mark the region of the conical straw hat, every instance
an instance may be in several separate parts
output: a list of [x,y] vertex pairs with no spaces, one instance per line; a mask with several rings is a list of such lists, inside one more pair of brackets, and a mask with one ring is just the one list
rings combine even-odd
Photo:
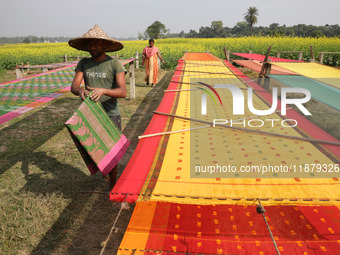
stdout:
[[105,52],[110,52],[122,50],[124,46],[120,41],[113,39],[110,38],[107,33],[106,33],[97,25],[91,28],[91,29],[81,36],[79,37],[73,38],[68,42],[70,46],[79,50],[88,51],[89,51],[89,40],[92,39],[99,39],[104,40],[108,42],[108,46],[105,50]]

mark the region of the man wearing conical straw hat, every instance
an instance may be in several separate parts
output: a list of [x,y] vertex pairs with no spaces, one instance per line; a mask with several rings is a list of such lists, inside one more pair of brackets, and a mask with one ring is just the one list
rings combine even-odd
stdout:
[[[76,73],[71,86],[71,91],[73,94],[78,96],[83,100],[92,92],[89,99],[96,101],[100,101],[108,115],[119,129],[121,129],[121,118],[117,100],[117,98],[126,98],[126,92],[125,75],[126,71],[123,65],[116,59],[114,59],[107,55],[106,52],[112,52],[121,50],[124,47],[122,43],[109,37],[97,24],[87,32],[81,36],[72,39],[68,42],[71,47],[84,51],[88,51],[93,57],[81,59],[76,68]],[[113,170],[109,173],[110,181],[110,191],[113,187],[116,180],[117,166],[115,166]],[[85,88],[80,86],[84,78]]]

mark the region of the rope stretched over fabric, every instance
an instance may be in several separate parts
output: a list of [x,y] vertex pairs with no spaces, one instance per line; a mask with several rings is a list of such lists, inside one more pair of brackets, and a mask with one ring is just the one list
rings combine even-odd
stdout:
[[239,127],[235,127],[227,126],[224,124],[215,123],[213,122],[196,119],[190,118],[183,116],[179,116],[177,115],[160,112],[154,111],[154,113],[171,117],[174,117],[183,119],[197,122],[207,124],[214,125],[219,127],[228,128],[244,131],[257,133],[269,135],[282,137],[284,138],[301,140],[305,141],[310,142],[320,143],[333,145],[340,146],[340,142],[327,141],[323,140],[316,139],[303,137],[292,136],[276,133],[268,132],[259,130],[255,130]]
[[[255,80],[248,80],[250,81],[246,81],[238,83],[230,84],[225,84],[228,85],[239,85],[248,83],[253,82],[255,82]],[[168,92],[172,91],[170,92],[179,91],[188,91],[191,89],[187,90],[184,89],[180,90],[164,90],[164,92]],[[261,91],[265,92],[267,90],[255,90],[257,91]],[[198,83],[193,83],[193,84],[197,85],[196,84],[198,85]],[[172,82],[176,82],[178,81],[174,81]],[[187,83],[190,84],[192,83]],[[243,89],[245,88],[240,88]],[[173,77],[175,77],[174,75]]]
[[121,202],[121,206],[119,211],[115,219],[112,227],[109,233],[109,234],[106,239],[103,243],[104,244],[100,254],[101,255],[103,254],[106,248],[108,242],[111,236],[113,231],[116,227],[116,225],[123,209],[129,209],[129,205],[128,207],[125,203],[126,199],[126,196],[124,200],[122,204]]
[[[210,74],[216,74],[225,75],[236,76],[236,75],[232,73],[216,72],[212,72],[198,71],[182,70],[174,70],[177,71],[181,71],[193,73],[197,73]],[[245,74],[244,77],[246,77]],[[179,77],[181,76],[176,76]]]
[[[202,126],[188,129],[176,130],[167,132],[163,132],[151,134],[144,135],[137,137],[140,139],[157,136],[159,135],[163,135],[179,133],[183,132],[192,131],[199,129],[205,128],[212,127],[212,125],[204,125],[206,126]],[[235,120],[235,122],[244,121],[242,120],[252,119],[256,117],[258,117],[258,115],[253,115],[255,116],[252,116],[240,119]],[[276,113],[283,111],[281,110],[278,110],[276,111],[273,112]],[[287,110],[294,109],[292,108],[287,108]],[[259,117],[264,117],[262,116],[261,116]]]
[[259,202],[259,204],[256,209],[256,210],[258,214],[262,214],[263,217],[269,233],[272,241],[274,245],[276,251],[278,255],[280,255],[280,252],[277,245],[271,230],[269,225],[265,216],[265,212],[266,212],[262,205],[261,204],[260,198],[259,200],[258,198],[255,200]]
[[[202,85],[201,83],[197,82],[190,82],[174,81],[170,81],[173,83],[185,84],[194,85]],[[197,90],[195,89],[191,89],[189,90],[166,90],[163,92],[171,92],[184,91]],[[262,92],[271,93],[270,91],[264,90],[260,90],[256,89],[252,91]],[[247,90],[247,88],[238,88],[242,90]],[[245,83],[241,83],[239,84],[244,84],[248,82],[243,82]],[[247,83],[251,82],[255,82],[252,80]],[[209,86],[213,86],[215,85],[211,85]],[[230,84],[233,85],[235,84]]]

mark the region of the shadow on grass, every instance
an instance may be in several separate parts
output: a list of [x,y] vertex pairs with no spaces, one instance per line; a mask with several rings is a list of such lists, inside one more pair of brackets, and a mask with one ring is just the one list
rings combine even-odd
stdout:
[[[53,171],[56,178],[48,184],[51,188],[45,192],[54,192],[58,185],[58,182],[66,179],[67,185],[69,184],[72,192],[72,185],[76,185],[80,190],[83,186],[90,192],[87,194],[70,194],[68,188],[60,192],[65,196],[72,200],[40,241],[31,254],[59,254],[58,250],[63,250],[62,254],[99,254],[102,248],[101,244],[107,237],[120,208],[120,204],[110,203],[105,200],[105,195],[91,194],[91,191],[96,191],[107,192],[107,185],[101,185],[95,185],[89,188],[89,183],[78,182],[76,178],[82,179],[82,176],[77,176],[80,171],[69,165],[63,165],[58,162],[52,164],[59,170],[51,169],[42,162],[38,162],[39,158],[44,157],[43,153],[37,152],[32,155],[34,159],[32,163],[36,164],[46,171]],[[138,143],[138,136],[142,134],[147,127],[153,115],[153,111],[157,108],[163,97],[164,90],[166,89],[174,72],[168,72],[154,88],[150,90],[130,119],[123,132],[127,137],[131,143],[126,153],[118,165],[118,176],[119,176],[131,157]],[[116,226],[116,230],[108,243],[104,254],[116,254],[134,208],[132,204],[130,210],[124,210],[119,218]],[[71,240],[63,241],[66,239],[65,234],[82,212],[86,215],[79,228],[76,232],[71,234]],[[34,187],[35,180],[32,180],[32,186],[29,182],[24,188],[33,192],[44,193],[40,188]],[[47,162],[52,162],[56,159],[50,158],[45,158]],[[88,203],[87,208],[84,208],[86,203]],[[23,167],[23,172],[27,171]],[[69,175],[74,177],[69,179]]]
[[[95,190],[95,180],[91,179],[83,172],[78,168],[63,163],[56,158],[47,155],[46,151],[39,151],[39,148],[65,128],[64,123],[70,116],[80,103],[78,99],[63,97],[42,109],[2,129],[0,133],[0,166],[1,164],[0,174],[3,174],[17,164],[21,168],[13,168],[13,171],[21,170],[25,179],[18,179],[19,183],[14,184],[20,185],[25,184],[17,194],[23,194],[30,193],[37,199],[41,196],[49,197],[54,195],[72,200],[54,225],[53,237],[49,234],[49,240],[44,240],[44,246],[53,243],[61,239],[64,234],[62,230],[64,230],[71,226],[75,213],[80,211],[83,204],[87,202],[83,200],[82,204],[73,202],[78,200],[74,194],[77,187],[85,184]],[[41,254],[43,252],[32,252]],[[32,168],[37,170],[30,171]],[[26,232],[32,232],[30,229]],[[50,252],[45,253],[50,255]]]
[[[60,98],[50,105],[35,113],[30,115],[11,125],[2,129],[0,133],[0,153],[1,151],[0,160],[1,165],[0,174],[2,174],[18,162],[26,161],[30,158],[32,153],[38,148],[54,136],[64,128],[64,123],[70,116],[73,110],[74,110],[78,107],[77,100],[70,98]],[[72,109],[68,108],[71,105],[75,107]]]

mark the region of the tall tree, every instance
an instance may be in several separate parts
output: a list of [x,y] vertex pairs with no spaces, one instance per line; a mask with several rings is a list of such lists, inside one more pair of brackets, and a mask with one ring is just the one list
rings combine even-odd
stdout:
[[249,7],[244,15],[244,18],[245,20],[248,24],[250,28],[250,32],[251,36],[253,35],[253,31],[252,29],[254,24],[256,24],[258,20],[259,11],[258,10],[256,7]]
[[166,37],[165,36],[167,32],[168,34],[168,31],[165,26],[165,25],[158,21],[155,21],[155,22],[146,28],[145,34],[150,38],[157,39]]
[[31,42],[29,38],[30,37],[26,37],[23,39],[23,43],[29,44]]
[[221,21],[212,21],[211,25],[211,29],[212,29],[215,35],[215,37],[225,37],[226,35],[226,34],[223,28],[223,22]]

